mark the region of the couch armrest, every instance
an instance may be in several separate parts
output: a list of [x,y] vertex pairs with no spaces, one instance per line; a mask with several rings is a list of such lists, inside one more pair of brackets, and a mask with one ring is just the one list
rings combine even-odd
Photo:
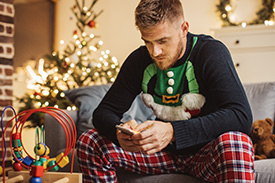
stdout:
[[[66,138],[65,133],[60,123],[53,117],[47,114],[46,113],[44,118],[45,134],[45,141],[50,150],[50,157],[53,157],[59,155],[57,154],[62,148],[63,150],[66,146]],[[75,124],[76,124],[77,118],[77,111],[68,111],[64,110],[72,119]]]

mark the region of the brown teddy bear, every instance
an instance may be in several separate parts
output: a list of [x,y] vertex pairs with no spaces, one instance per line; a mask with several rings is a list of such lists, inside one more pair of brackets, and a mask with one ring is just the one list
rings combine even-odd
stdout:
[[271,133],[274,125],[274,122],[269,118],[264,119],[266,120],[259,120],[255,121],[252,125],[252,130],[250,134],[250,136],[252,139],[255,152],[255,160],[265,159],[270,158],[275,158],[275,135]]

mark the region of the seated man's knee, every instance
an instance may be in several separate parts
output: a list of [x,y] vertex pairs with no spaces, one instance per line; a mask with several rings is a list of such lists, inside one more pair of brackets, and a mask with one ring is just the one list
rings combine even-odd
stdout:
[[220,135],[217,139],[217,149],[223,152],[230,151],[238,152],[239,151],[241,152],[245,151],[250,154],[253,155],[254,151],[253,148],[253,144],[250,138],[247,134],[242,133],[242,132],[233,131],[231,132],[227,132]]
[[93,129],[86,131],[82,133],[82,134],[79,138],[77,142],[78,148],[80,145],[84,146],[82,145],[87,145],[89,146],[93,144],[94,142],[95,144],[97,140],[95,139],[99,139],[98,137],[100,136],[97,130],[96,129]]

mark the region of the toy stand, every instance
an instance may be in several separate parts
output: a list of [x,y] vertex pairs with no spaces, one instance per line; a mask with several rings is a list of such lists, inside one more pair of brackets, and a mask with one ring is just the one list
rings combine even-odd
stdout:
[[[41,177],[43,183],[82,183],[82,174],[80,173],[72,173],[54,172],[48,172],[44,173],[43,177]],[[9,171],[8,174],[8,179],[5,181],[8,183],[29,183],[29,179],[31,178],[29,171],[22,171],[18,172],[14,171]],[[1,181],[0,183],[2,183]]]

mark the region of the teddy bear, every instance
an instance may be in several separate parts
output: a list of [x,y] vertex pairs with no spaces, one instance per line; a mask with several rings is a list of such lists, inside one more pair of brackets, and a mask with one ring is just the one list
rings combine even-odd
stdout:
[[255,153],[255,160],[258,160],[270,158],[275,158],[275,135],[271,133],[274,125],[274,122],[269,118],[264,119],[266,120],[256,120],[252,125],[252,129],[249,135],[251,138],[253,142],[253,145]]

